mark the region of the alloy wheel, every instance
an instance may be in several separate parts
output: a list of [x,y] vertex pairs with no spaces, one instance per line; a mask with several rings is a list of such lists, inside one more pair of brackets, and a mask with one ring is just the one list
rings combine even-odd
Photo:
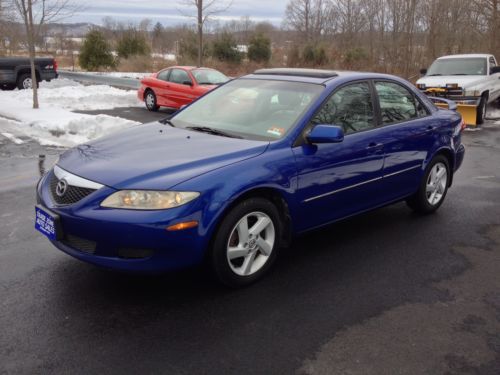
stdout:
[[235,226],[231,232],[227,245],[227,257],[231,270],[236,274],[240,276],[249,276],[254,274],[260,270],[267,262],[274,248],[276,232],[274,224],[272,220],[267,214],[260,212],[253,212],[244,216]]
[[433,206],[437,205],[442,200],[444,195],[446,191],[448,180],[448,173],[447,168],[444,163],[438,161],[432,168],[429,174],[426,187],[426,196],[429,203]]
[[33,87],[32,83],[32,79],[30,78],[25,78],[22,83],[24,89],[31,89]]

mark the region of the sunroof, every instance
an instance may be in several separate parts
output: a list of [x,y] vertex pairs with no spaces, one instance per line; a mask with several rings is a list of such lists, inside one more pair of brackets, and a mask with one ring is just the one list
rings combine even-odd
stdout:
[[326,79],[336,77],[339,75],[334,71],[330,70],[308,69],[283,68],[273,68],[271,69],[261,69],[254,72],[254,74],[259,75],[275,75],[296,76],[301,77],[322,78]]

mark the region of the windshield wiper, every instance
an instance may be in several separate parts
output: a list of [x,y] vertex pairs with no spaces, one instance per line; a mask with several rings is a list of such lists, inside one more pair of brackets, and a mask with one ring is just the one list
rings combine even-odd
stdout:
[[427,76],[442,76],[442,74],[437,73],[435,74],[430,74]]
[[159,122],[166,125],[171,125],[169,126],[175,127],[175,125],[171,122],[170,118],[164,118],[166,119],[159,120]]
[[241,139],[242,137],[219,130],[214,128],[198,126],[192,126],[185,129],[187,129],[195,131],[207,133],[209,134],[223,136],[233,138],[237,138]]
[[461,73],[457,73],[455,74],[449,74],[452,76],[466,76],[470,74]]

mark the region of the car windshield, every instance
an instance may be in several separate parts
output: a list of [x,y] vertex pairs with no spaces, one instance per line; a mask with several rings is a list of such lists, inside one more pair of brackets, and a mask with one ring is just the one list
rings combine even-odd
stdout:
[[192,73],[199,85],[218,85],[226,82],[230,79],[222,73],[216,70],[206,69],[194,69]]
[[231,135],[247,139],[260,140],[279,140],[292,128],[321,92],[325,86],[315,84],[272,80],[248,79],[239,79],[228,83],[204,96],[176,115],[171,119],[172,125],[184,128],[196,128],[200,130],[201,126],[206,131],[213,129]]
[[487,66],[485,58],[450,58],[448,59],[441,59],[437,60],[432,64],[427,73],[428,76],[451,75],[486,75],[487,71]]

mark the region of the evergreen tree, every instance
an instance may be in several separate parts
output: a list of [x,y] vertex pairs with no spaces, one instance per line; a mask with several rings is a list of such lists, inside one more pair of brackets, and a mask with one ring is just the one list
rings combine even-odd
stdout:
[[270,60],[271,56],[271,42],[269,38],[262,34],[256,34],[252,36],[252,37],[249,43],[248,56],[249,60],[262,63],[266,63]]
[[223,61],[233,63],[240,63],[242,58],[242,54],[238,51],[236,42],[230,33],[224,32],[213,42],[212,49],[212,56],[220,61]]
[[104,36],[99,30],[91,30],[86,36],[80,51],[79,59],[79,63],[81,67],[87,70],[98,70],[101,68],[113,67],[115,64],[114,58],[111,52],[111,49]]
[[142,55],[146,55],[150,53],[150,49],[145,37],[143,34],[135,30],[131,29],[126,31],[118,42],[117,49],[118,56],[125,59],[133,56]]

